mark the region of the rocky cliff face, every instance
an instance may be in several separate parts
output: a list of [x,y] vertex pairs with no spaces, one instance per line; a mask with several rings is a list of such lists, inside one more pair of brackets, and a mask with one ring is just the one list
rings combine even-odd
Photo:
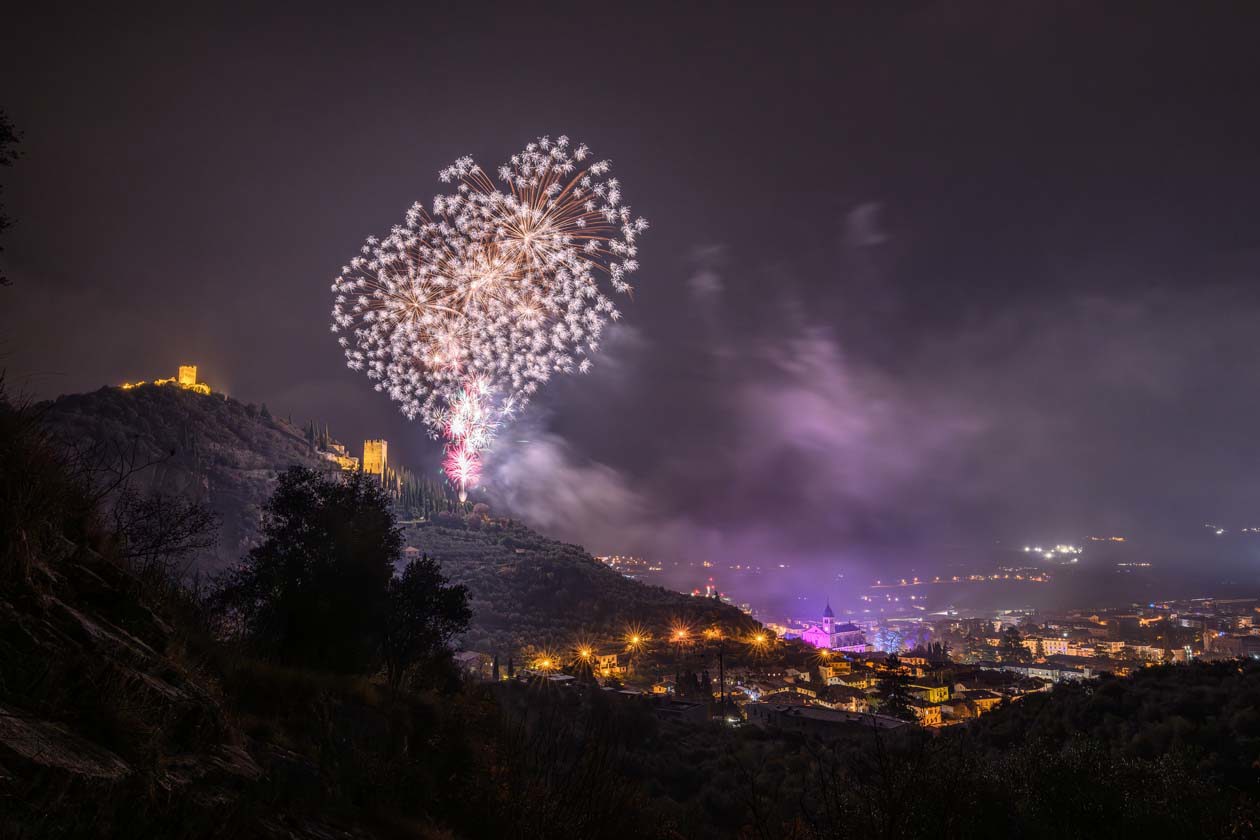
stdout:
[[246,738],[228,722],[212,688],[180,659],[172,626],[144,602],[135,579],[91,550],[61,539],[56,550],[31,561],[24,576],[6,579],[0,589],[0,787],[11,808],[0,807],[0,836],[87,836],[106,824],[119,831],[130,825],[163,825],[169,819],[211,825],[217,809],[230,805],[264,776],[264,769],[246,747]]

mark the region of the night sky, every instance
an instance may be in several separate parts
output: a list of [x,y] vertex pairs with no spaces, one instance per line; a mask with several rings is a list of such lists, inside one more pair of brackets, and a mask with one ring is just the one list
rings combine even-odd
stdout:
[[316,417],[349,443],[383,435],[409,462],[435,469],[439,447],[344,363],[328,324],[329,283],[367,235],[387,232],[411,203],[441,190],[436,171],[465,153],[491,168],[535,136],[567,134],[612,160],[635,212],[648,218],[634,298],[591,375],[554,381],[490,454],[487,491],[493,506],[599,551],[644,551],[669,558],[786,558],[807,569],[920,565],[936,546],[1081,539],[1091,533],[1176,539],[1209,523],[1260,526],[1260,207],[1259,7],[1251,3],[874,3],[732,11],[724,5],[407,4],[373,11],[305,4],[270,12],[53,8],[8,20],[0,35],[0,105],[25,135],[22,161],[2,176],[13,227],[2,258],[15,285],[0,291],[0,336],[9,383],[41,397],[169,374],[193,361],[212,386],[300,421]]

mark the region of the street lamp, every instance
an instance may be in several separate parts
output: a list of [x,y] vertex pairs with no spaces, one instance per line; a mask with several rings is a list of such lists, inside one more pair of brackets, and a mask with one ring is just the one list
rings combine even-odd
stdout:
[[726,698],[724,676],[724,644],[725,638],[720,628],[714,627],[705,631],[706,638],[717,643],[719,658],[719,688],[720,704],[723,715],[725,715],[726,705]]
[[685,644],[689,641],[690,633],[690,629],[685,625],[679,622],[675,622],[672,628],[671,637],[676,649],[676,658],[675,691],[677,693],[681,685],[681,670],[682,650]]

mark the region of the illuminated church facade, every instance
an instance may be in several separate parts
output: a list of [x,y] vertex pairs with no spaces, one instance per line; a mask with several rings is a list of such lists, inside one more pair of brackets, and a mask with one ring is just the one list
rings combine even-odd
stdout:
[[803,641],[817,648],[859,653],[866,652],[869,648],[861,629],[850,623],[836,624],[834,613],[828,602],[824,610],[820,624],[807,627],[799,636]]

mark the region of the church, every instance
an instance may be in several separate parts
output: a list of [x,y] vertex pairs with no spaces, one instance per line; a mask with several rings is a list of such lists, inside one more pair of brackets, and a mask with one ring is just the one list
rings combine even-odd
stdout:
[[821,624],[808,626],[800,635],[801,639],[814,647],[847,652],[862,653],[869,649],[861,629],[850,623],[836,624],[833,610],[828,602],[824,610]]

